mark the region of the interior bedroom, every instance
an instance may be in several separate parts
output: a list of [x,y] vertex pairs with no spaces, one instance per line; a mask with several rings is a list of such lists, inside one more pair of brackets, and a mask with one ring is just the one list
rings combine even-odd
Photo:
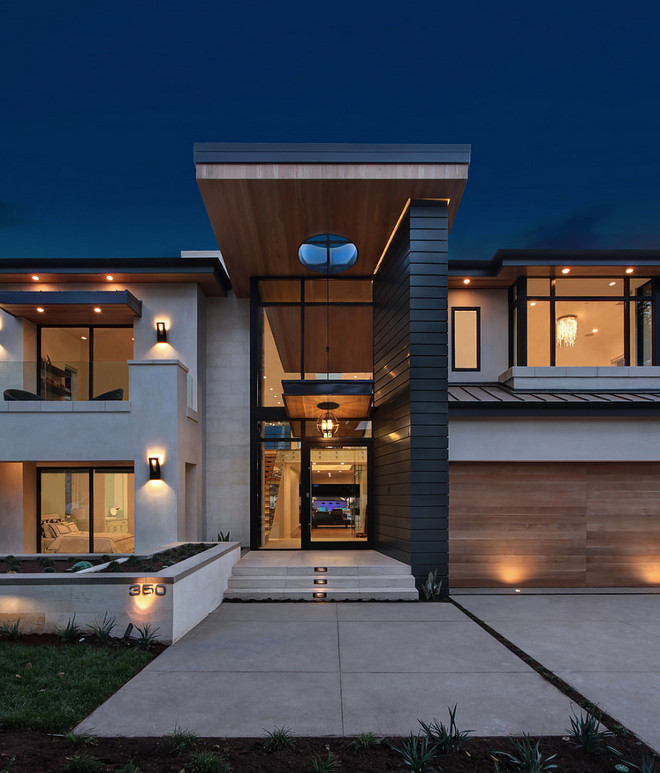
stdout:
[[37,470],[38,537],[40,553],[100,553],[105,554],[134,552],[134,476],[132,470],[124,468],[112,468],[67,467],[63,468],[41,468]]

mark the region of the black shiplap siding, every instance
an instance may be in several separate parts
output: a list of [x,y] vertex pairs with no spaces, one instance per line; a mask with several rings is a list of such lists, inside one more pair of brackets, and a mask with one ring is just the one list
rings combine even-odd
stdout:
[[448,471],[447,318],[448,230],[447,207],[442,202],[412,202],[385,256],[374,281],[374,504],[376,527],[376,547],[384,553],[410,564],[419,586],[430,570],[437,569],[446,593],[448,589]]

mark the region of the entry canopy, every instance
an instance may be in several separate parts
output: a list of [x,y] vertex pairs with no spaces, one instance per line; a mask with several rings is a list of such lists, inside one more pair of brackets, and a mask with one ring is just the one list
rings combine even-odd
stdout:
[[466,184],[470,153],[470,145],[399,145],[202,143],[195,145],[194,155],[198,185],[236,294],[246,298],[249,294],[250,276],[315,276],[298,260],[298,250],[305,241],[319,234],[331,234],[348,239],[357,249],[358,258],[343,275],[368,276],[373,274],[410,199],[439,199],[447,202],[450,227]]
[[339,422],[348,419],[365,419],[370,417],[373,392],[373,386],[371,381],[354,380],[348,381],[318,380],[282,380],[282,392],[285,406],[289,419],[316,420],[325,409],[318,404],[333,403],[337,405],[331,411]]

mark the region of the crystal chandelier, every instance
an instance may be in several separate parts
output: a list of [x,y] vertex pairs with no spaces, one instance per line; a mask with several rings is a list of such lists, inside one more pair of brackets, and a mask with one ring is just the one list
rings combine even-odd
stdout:
[[572,347],[575,345],[577,333],[577,315],[565,315],[558,318],[556,322],[556,339],[559,347]]

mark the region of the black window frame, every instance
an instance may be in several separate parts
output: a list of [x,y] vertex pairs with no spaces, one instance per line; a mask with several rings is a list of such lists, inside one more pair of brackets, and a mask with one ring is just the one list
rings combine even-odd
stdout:
[[[481,369],[481,307],[475,306],[452,306],[451,309],[451,368],[452,372],[479,372]],[[477,367],[473,368],[457,368],[455,365],[455,353],[456,349],[455,340],[455,311],[476,311],[476,353]]]
[[41,324],[37,325],[37,351],[36,356],[37,380],[37,395],[42,398],[42,383],[40,370],[42,358],[42,337],[41,333],[42,329],[61,329],[71,328],[86,329],[89,331],[88,394],[86,401],[92,400],[94,392],[94,330],[99,329],[127,329],[134,330],[134,326],[130,324],[108,324],[88,325],[71,323],[73,324]]
[[[556,303],[567,301],[600,302],[622,302],[624,306],[623,312],[624,360],[624,367],[642,367],[631,363],[632,356],[637,360],[639,345],[632,347],[631,342],[630,318],[631,308],[642,300],[650,301],[652,313],[652,342],[653,366],[660,364],[660,315],[658,311],[660,299],[660,277],[642,277],[651,282],[651,295],[640,296],[638,292],[632,293],[630,287],[630,278],[613,275],[601,276],[577,275],[570,277],[542,276],[520,277],[509,287],[509,367],[519,366],[523,367],[527,366],[528,326],[528,305],[529,301],[549,303],[550,322],[549,353],[549,367],[556,367],[556,326],[552,323],[556,318]],[[623,280],[624,292],[620,295],[556,295],[555,279],[602,279]],[[527,279],[550,279],[550,295],[527,295]]]
[[[94,531],[94,473],[128,473],[135,474],[134,466],[124,464],[114,467],[106,464],[93,466],[85,465],[80,466],[70,465],[42,466],[36,468],[36,553],[41,554],[41,507],[42,473],[88,473],[89,508],[89,525],[88,554],[100,555],[93,551]],[[135,509],[135,499],[132,505]]]

